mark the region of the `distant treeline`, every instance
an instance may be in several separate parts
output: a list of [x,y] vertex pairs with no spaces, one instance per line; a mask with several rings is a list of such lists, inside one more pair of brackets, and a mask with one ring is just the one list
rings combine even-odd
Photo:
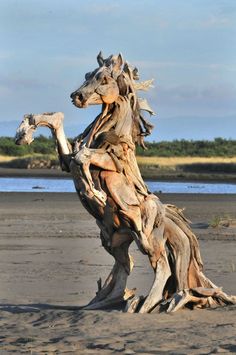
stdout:
[[137,155],[146,156],[155,156],[168,157],[179,156],[177,157],[192,156],[205,157],[216,156],[229,157],[236,156],[236,140],[219,138],[215,138],[213,141],[203,140],[195,140],[197,141],[189,140],[176,140],[169,142],[168,141],[154,142],[151,143],[147,142],[145,143],[148,150],[144,150],[138,146],[137,151]]
[[[170,142],[166,141],[156,142],[146,142],[147,150],[144,150],[140,147],[137,148],[137,155],[144,156],[160,156],[164,157],[183,156],[202,156],[200,157],[219,156],[226,157],[236,156],[236,140],[217,138],[213,141],[201,140],[192,141],[184,140],[175,140]],[[55,144],[53,138],[47,138],[41,135],[35,138],[34,143],[28,146],[24,145],[20,146],[15,145],[13,138],[7,137],[0,137],[0,155],[17,156],[21,156],[35,154],[55,154]]]
[[9,137],[0,137],[0,155],[17,156],[22,156],[34,154],[36,153],[41,154],[51,154],[55,153],[55,141],[51,137],[49,138],[42,136],[44,135],[39,135],[41,136],[35,138],[33,143],[30,145],[24,145],[20,146],[16,145],[14,139]]

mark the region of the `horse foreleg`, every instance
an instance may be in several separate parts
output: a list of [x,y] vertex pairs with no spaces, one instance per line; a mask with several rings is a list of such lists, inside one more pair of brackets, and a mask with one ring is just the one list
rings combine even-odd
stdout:
[[107,197],[105,192],[102,190],[97,190],[94,185],[90,170],[90,166],[93,165],[99,168],[106,170],[112,171],[116,171],[116,166],[110,155],[103,149],[90,149],[85,146],[75,155],[74,159],[76,163],[82,166],[82,170],[92,192],[101,203],[105,205]]

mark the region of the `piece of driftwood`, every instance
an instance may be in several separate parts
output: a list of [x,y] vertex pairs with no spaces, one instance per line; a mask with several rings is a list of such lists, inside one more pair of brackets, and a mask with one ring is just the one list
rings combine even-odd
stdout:
[[[153,127],[143,115],[143,111],[153,112],[147,101],[138,97],[137,91],[146,90],[152,85],[152,80],[139,82],[138,70],[125,62],[120,54],[116,56],[112,55],[105,60],[100,52],[97,58],[99,67],[85,75],[85,81],[81,87],[71,94],[72,103],[77,107],[84,108],[90,105],[102,105],[102,111],[87,128],[74,141],[72,145],[66,139],[63,128],[64,115],[60,113],[29,114],[25,116],[16,133],[16,144],[30,144],[33,140],[33,132],[40,126],[46,126],[51,130],[56,142],[61,168],[72,175],[76,190],[83,205],[96,220],[99,227],[102,244],[108,253],[114,257],[115,263],[103,285],[99,279],[97,294],[85,308],[90,309],[106,308],[126,300],[126,312],[174,312],[183,307],[202,308],[236,303],[236,297],[227,295],[204,275],[198,242],[181,210],[175,206],[162,204],[158,197],[150,193],[141,176],[135,156],[136,144],[145,147],[144,137],[150,134]],[[147,255],[155,275],[153,284],[147,296],[135,297],[135,290],[128,290],[126,286],[127,278],[133,267],[133,260],[129,253],[129,246],[134,240],[141,252]]]

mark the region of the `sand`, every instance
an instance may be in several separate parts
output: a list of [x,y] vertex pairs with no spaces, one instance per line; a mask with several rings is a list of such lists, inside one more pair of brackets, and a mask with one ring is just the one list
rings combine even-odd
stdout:
[[[98,237],[99,232],[94,220],[83,208],[75,194],[55,194],[39,192],[35,193],[0,193],[0,328],[0,354],[110,354],[189,354],[236,353],[236,305],[212,310],[183,310],[171,315],[163,314],[126,314],[119,311],[84,311],[79,308],[88,302],[96,293],[96,282],[100,276],[104,280],[112,267],[113,260],[104,250]],[[235,226],[213,228],[209,225],[219,216],[236,219],[236,195],[160,194],[162,202],[174,203],[180,207],[186,207],[186,216],[192,220],[194,231],[199,237],[206,275],[230,294],[236,294],[236,233]],[[135,267],[130,278],[128,287],[137,287],[137,294],[145,294],[151,285],[153,275],[147,259],[133,245],[130,250],[135,260]]]

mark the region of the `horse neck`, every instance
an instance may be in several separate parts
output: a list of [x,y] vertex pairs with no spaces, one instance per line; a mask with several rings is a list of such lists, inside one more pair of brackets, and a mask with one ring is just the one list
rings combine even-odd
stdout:
[[84,132],[83,140],[87,147],[91,147],[96,139],[100,134],[104,132],[108,132],[113,129],[118,137],[126,137],[130,141],[132,141],[132,132],[133,126],[132,111],[128,97],[119,96],[116,102],[107,106],[104,106],[102,111],[100,115],[98,115],[94,121]]
[[132,137],[132,130],[133,126],[132,111],[129,99],[126,97],[120,96],[115,104],[115,109],[111,118],[114,116],[114,117],[116,121],[115,128],[115,132],[119,137],[124,136],[128,136]]

